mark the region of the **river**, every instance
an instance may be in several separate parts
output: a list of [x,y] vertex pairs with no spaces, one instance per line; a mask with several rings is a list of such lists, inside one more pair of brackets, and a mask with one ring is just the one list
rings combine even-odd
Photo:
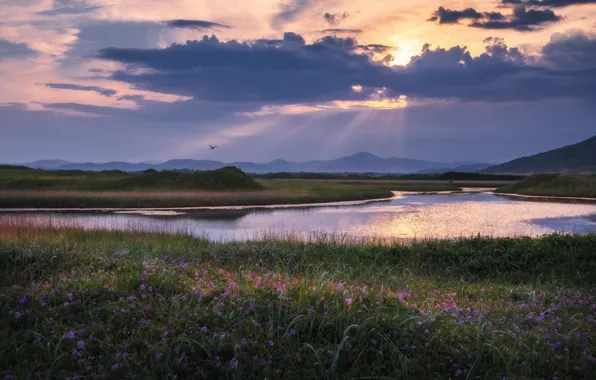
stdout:
[[79,212],[67,211],[38,211],[14,212],[5,210],[0,214],[0,218],[18,218],[37,222],[41,224],[50,222],[55,226],[75,226],[93,229],[137,230],[167,232],[181,232],[218,241],[245,240],[267,236],[314,238],[328,237],[358,239],[395,239],[456,238],[481,235],[497,237],[516,236],[539,236],[555,232],[584,234],[596,231],[596,204],[509,198],[496,195],[490,192],[477,193],[441,194],[417,194],[397,193],[393,199],[361,204],[345,204],[330,206],[251,209],[187,209],[148,211],[144,210]]

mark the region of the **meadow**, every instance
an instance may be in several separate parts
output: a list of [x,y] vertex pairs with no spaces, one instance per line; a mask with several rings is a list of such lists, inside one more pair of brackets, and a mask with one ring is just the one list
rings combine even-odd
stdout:
[[574,175],[551,173],[544,173],[542,174],[536,174],[525,178],[516,183],[499,188],[497,191],[503,193],[508,193],[526,195],[572,197],[581,197],[596,198],[596,175]]
[[478,237],[453,241],[419,241],[406,245],[365,241],[354,243],[331,237],[314,237],[309,241],[266,239],[244,243],[224,244],[178,235],[43,228],[14,220],[0,222],[0,354],[0,374],[7,378],[80,379],[86,378],[235,379],[421,379],[593,379],[596,372],[596,236],[551,235],[539,239],[519,238],[495,239]]
[[363,179],[299,179],[253,178],[235,168],[226,168],[213,171],[197,172],[160,172],[126,173],[117,171],[101,172],[69,171],[51,171],[14,167],[2,167],[0,171],[0,208],[150,208],[218,206],[286,204],[315,203],[389,198],[393,191],[418,191],[431,192],[451,190],[459,190],[460,186],[499,186],[511,182],[431,180],[392,180],[371,178]]

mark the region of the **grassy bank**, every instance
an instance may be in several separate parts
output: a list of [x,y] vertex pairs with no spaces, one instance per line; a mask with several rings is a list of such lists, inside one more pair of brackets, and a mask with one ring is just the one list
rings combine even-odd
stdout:
[[258,180],[258,185],[262,190],[185,191],[88,191],[66,190],[0,190],[0,208],[151,208],[248,205],[291,204],[347,201],[387,198],[392,196],[392,191],[426,191],[430,192],[460,189],[457,185],[446,183],[402,183],[391,181],[329,181],[303,180]]
[[591,378],[596,370],[596,301],[593,295],[596,282],[595,236],[551,236],[540,239],[474,239],[458,241],[421,242],[408,246],[353,245],[268,241],[239,244],[217,244],[187,237],[155,234],[45,230],[17,224],[0,224],[0,374],[17,378],[175,378],[179,379],[348,378],[469,378]]
[[514,184],[499,188],[496,192],[504,193],[508,193],[525,195],[548,196],[577,197],[589,197],[596,198],[596,175],[575,175],[553,174],[537,174],[528,177]]
[[392,197],[392,191],[419,191],[424,192],[455,191],[463,187],[498,187],[511,183],[510,178],[484,175],[481,179],[473,173],[461,173],[455,176],[449,173],[422,179],[409,179],[394,177],[343,176],[318,174],[311,178],[306,174],[261,176],[255,179],[235,168],[226,168],[212,171],[198,172],[158,172],[128,173],[117,171],[96,172],[76,171],[51,171],[5,166],[0,168],[0,208],[151,208],[256,205],[316,203],[366,200]]

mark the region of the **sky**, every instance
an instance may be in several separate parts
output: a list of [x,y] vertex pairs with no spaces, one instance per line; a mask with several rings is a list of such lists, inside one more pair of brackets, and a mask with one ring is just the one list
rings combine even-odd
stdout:
[[[266,162],[276,159],[299,161],[330,159],[365,151],[384,157],[401,157],[447,162],[471,161],[496,163],[581,141],[596,134],[596,0],[226,0],[0,0],[0,162],[17,163],[45,159],[62,159],[79,162],[131,161],[159,161],[181,158]],[[209,144],[220,147],[211,151]]]

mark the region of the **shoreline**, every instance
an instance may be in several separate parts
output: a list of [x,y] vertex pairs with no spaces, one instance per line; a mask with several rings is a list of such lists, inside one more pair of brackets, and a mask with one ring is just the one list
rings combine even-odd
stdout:
[[0,213],[23,212],[111,212],[125,214],[125,213],[162,212],[214,210],[248,210],[271,209],[293,209],[319,207],[335,207],[361,205],[371,203],[389,201],[404,195],[447,195],[468,194],[487,193],[508,198],[514,198],[544,200],[557,200],[591,202],[596,202],[596,198],[586,197],[551,196],[518,194],[512,193],[502,193],[496,192],[496,188],[472,188],[466,187],[459,190],[433,191],[391,191],[394,195],[390,197],[347,201],[317,202],[301,203],[289,203],[254,205],[232,205],[208,206],[164,207],[126,207],[56,208],[47,207],[39,208],[33,208],[29,207],[21,208],[0,208]]
[[118,213],[161,211],[180,211],[221,210],[240,210],[273,209],[303,208],[310,207],[335,207],[365,204],[370,203],[388,201],[395,199],[405,192],[391,192],[395,195],[391,197],[348,201],[326,202],[314,203],[286,204],[261,205],[217,206],[172,207],[156,208],[0,208],[0,213],[17,212],[50,212],[54,211],[59,212],[78,211],[101,212],[120,212]]

